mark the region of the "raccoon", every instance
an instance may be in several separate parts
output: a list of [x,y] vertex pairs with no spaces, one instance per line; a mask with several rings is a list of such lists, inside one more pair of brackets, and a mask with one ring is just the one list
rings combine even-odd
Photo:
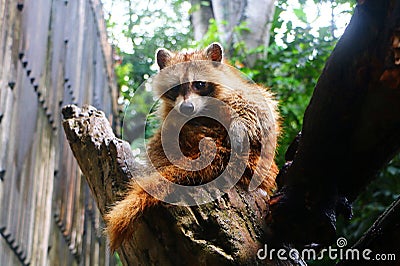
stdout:
[[[272,93],[243,76],[240,72],[227,64],[224,59],[222,46],[218,43],[212,43],[206,49],[189,52],[172,52],[161,48],[156,51],[156,60],[160,70],[152,82],[153,89],[161,99],[159,111],[162,125],[149,142],[147,151],[149,162],[156,169],[142,178],[141,185],[133,181],[124,199],[111,208],[110,212],[105,215],[106,229],[110,239],[110,247],[113,251],[132,235],[137,218],[148,208],[162,201],[148,194],[148,189],[161,192],[166,198],[170,192],[164,185],[158,185],[155,181],[159,175],[171,182],[188,186],[205,184],[217,178],[229,168],[228,176],[240,173],[237,185],[247,187],[251,184],[251,180],[257,177],[259,188],[266,192],[266,197],[272,193],[276,186],[275,179],[278,170],[274,161],[275,149],[280,130],[277,104]],[[232,161],[243,168],[240,172],[235,167],[227,167]],[[170,140],[168,136],[177,136],[175,142]]]

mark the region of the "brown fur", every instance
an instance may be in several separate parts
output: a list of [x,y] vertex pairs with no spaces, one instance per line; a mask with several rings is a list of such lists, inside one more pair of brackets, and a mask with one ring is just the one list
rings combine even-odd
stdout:
[[[275,189],[275,178],[278,170],[272,158],[260,158],[261,145],[266,145],[260,142],[261,138],[267,136],[270,142],[275,145],[279,131],[278,114],[276,110],[276,102],[268,91],[244,78],[228,68],[210,65],[197,68],[196,76],[219,81],[215,88],[213,96],[234,110],[236,114],[224,108],[220,110],[221,116],[230,127],[231,135],[240,139],[247,132],[250,142],[250,149],[249,158],[245,161],[246,165],[245,171],[238,184],[247,187],[254,173],[264,179],[259,187],[269,194]],[[187,158],[196,159],[201,156],[213,158],[211,164],[198,171],[187,171],[176,166],[169,161],[161,144],[161,128],[152,138],[149,143],[148,153],[150,161],[161,175],[170,181],[184,185],[196,185],[206,183],[218,177],[224,170],[229,161],[231,150],[231,145],[227,130],[219,123],[207,118],[196,118],[195,122],[185,124],[181,130],[179,139],[180,149]],[[144,210],[160,202],[148,194],[137,183],[133,183],[125,198],[116,204],[105,217],[107,226],[106,230],[110,238],[110,247],[113,251],[121,245],[123,241],[130,238],[134,230],[134,223]],[[222,53],[219,44],[211,44],[208,49],[187,53],[174,53],[164,50],[157,53],[157,62],[161,69],[184,62],[191,62],[197,60],[222,61]],[[163,86],[172,86],[180,81],[172,79],[180,79],[179,71],[192,71],[185,68],[177,69],[172,73],[179,73],[175,75],[161,71],[158,78],[154,83],[153,87],[159,94]],[[162,121],[174,109],[174,102],[168,99],[163,98],[160,110]],[[154,187],[155,173],[146,176],[147,187],[158,191],[162,190],[164,196],[168,196],[168,187],[161,185]],[[200,153],[199,146],[200,140],[205,138],[214,141],[216,148],[216,157],[212,153],[212,146],[205,149]],[[174,129],[175,123],[163,124],[163,130]],[[178,156],[174,159],[179,160],[185,160]],[[205,146],[213,144],[206,141]],[[236,159],[240,162],[241,158],[239,155]],[[275,150],[271,151],[273,158]],[[275,131],[274,136],[269,132]]]

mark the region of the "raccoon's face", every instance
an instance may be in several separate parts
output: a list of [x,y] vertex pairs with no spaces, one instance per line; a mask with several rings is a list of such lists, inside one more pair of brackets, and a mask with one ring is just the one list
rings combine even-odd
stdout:
[[[173,109],[179,113],[186,116],[192,116],[200,113],[207,105],[209,97],[217,97],[217,86],[212,82],[204,81],[208,77],[208,73],[213,72],[213,68],[212,63],[220,63],[223,58],[223,53],[222,46],[217,43],[213,43],[204,50],[196,51],[192,52],[176,53],[171,52],[165,49],[158,49],[156,53],[156,61],[163,75],[162,81],[159,86],[162,87],[160,94],[168,108]],[[205,62],[210,62],[210,64],[195,64],[200,61]],[[162,88],[169,85],[173,88],[164,88],[168,90],[166,91]]]
[[215,88],[214,84],[208,82],[202,81],[194,81],[175,86],[166,92],[163,96],[164,100],[169,102],[176,111],[183,115],[187,116],[191,116],[200,113],[204,108],[207,104],[208,97],[214,97],[215,92]]

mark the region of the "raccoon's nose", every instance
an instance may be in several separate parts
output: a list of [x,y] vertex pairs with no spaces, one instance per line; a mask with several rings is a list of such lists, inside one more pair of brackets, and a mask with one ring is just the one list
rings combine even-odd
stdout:
[[192,115],[194,112],[194,105],[190,102],[184,102],[180,105],[179,109],[182,114],[188,115]]

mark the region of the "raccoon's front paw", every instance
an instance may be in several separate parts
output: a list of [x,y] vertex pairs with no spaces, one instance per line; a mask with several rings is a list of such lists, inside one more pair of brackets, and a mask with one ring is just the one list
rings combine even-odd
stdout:
[[231,143],[231,148],[232,152],[237,154],[241,154],[247,150],[248,149],[249,141],[247,129],[244,123],[239,119],[236,119],[231,123],[229,131],[229,135]]

